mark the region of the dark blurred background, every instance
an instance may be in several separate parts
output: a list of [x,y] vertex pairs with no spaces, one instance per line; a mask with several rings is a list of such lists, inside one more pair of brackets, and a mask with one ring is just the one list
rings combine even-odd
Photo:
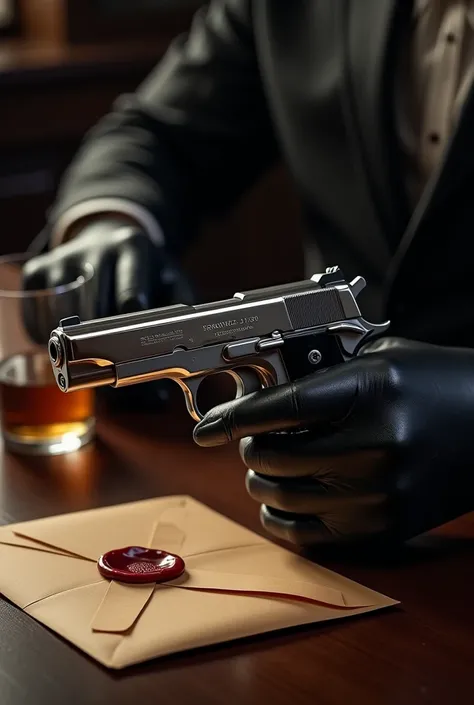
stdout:
[[[188,29],[193,14],[202,3],[197,0],[0,0],[0,254],[23,251],[43,226],[46,212],[54,198],[58,180],[74,154],[85,132],[106,112],[119,94],[133,90],[159,60],[174,37]],[[302,224],[298,205],[284,166],[279,166],[260,181],[224,220],[205,224],[193,250],[188,256],[186,267],[202,296],[209,299],[232,295],[234,291],[299,279],[304,275]],[[225,261],[218,254],[223,240],[229,244]],[[319,265],[308,263],[308,271]]]

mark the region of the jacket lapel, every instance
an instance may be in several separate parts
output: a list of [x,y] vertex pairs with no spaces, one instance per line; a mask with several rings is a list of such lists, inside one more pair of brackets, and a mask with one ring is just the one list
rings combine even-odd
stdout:
[[408,210],[404,201],[397,155],[396,135],[393,124],[395,61],[393,52],[397,44],[396,37],[411,13],[412,3],[408,0],[346,0],[341,3],[344,15],[341,20],[346,25],[345,60],[346,79],[344,89],[347,93],[352,106],[354,147],[364,165],[369,187],[381,229],[381,236],[385,236],[393,253],[405,228],[408,217]]

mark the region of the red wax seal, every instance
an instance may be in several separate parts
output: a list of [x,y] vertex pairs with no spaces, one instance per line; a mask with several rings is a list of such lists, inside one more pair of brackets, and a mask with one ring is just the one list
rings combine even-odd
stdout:
[[185,569],[185,563],[180,556],[165,551],[133,546],[107,552],[100,557],[98,563],[98,569],[102,576],[109,579],[135,584],[160,583],[173,580],[182,575]]

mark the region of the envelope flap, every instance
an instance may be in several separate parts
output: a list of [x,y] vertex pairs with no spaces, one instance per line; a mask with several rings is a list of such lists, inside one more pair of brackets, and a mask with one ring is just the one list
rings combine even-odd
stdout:
[[31,539],[16,534],[8,528],[0,528],[0,544],[22,548],[27,548],[38,551],[53,554],[72,557],[74,555],[66,551],[39,543]]
[[267,545],[268,541],[195,500],[188,498],[184,504],[172,506],[160,515],[160,522],[161,526],[157,524],[157,530],[152,540],[152,548],[172,549],[166,545],[157,545],[167,537],[169,529],[164,527],[174,526],[179,528],[184,534],[184,538],[180,547],[180,555],[185,558],[203,553],[208,553],[247,546]]
[[147,546],[153,529],[162,512],[175,506],[179,506],[187,498],[177,497],[167,497],[97,509],[84,511],[26,522],[8,527],[16,536],[29,539],[51,547],[96,561],[105,552],[130,545]]
[[[276,597],[283,599],[301,599],[326,604],[335,607],[348,607],[343,591],[315,583],[299,581],[289,577],[284,579],[274,578],[272,576],[215,572],[198,570],[193,570],[186,581],[181,585],[176,586],[189,589],[226,591],[235,594],[258,594],[269,598]],[[361,605],[350,605],[350,607],[370,605],[370,601],[362,601]]]
[[[382,599],[381,595],[339,574],[327,569],[288,550],[270,543],[263,545],[210,554],[203,554],[187,559],[186,564],[190,579],[183,585],[191,589],[201,587],[208,578],[208,588],[214,585],[215,589],[228,589],[232,587],[237,591],[264,592],[297,596],[334,606],[354,608],[376,604]],[[233,575],[235,582],[231,583]]]
[[131,628],[142,612],[155,591],[155,585],[139,585],[132,586],[112,581],[92,620],[91,625],[92,630],[98,632],[121,633],[125,632]]

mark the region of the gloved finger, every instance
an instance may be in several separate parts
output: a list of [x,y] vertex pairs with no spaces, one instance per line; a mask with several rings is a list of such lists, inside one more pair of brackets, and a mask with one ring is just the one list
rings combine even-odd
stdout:
[[386,450],[382,448],[370,448],[359,445],[359,439],[363,437],[363,429],[352,428],[347,430],[342,427],[325,436],[313,431],[285,433],[273,433],[244,438],[240,441],[239,448],[240,455],[245,465],[261,474],[274,477],[293,478],[312,476],[327,484],[350,482],[352,487],[355,483],[369,479],[372,483],[380,476],[386,459]]
[[307,546],[344,545],[360,543],[390,535],[391,525],[388,515],[380,508],[368,512],[364,510],[360,511],[348,512],[343,516],[326,514],[321,516],[311,515],[293,514],[274,509],[266,505],[262,505],[260,511],[260,519],[263,526],[268,532],[278,538],[292,543],[298,546]]
[[167,250],[153,246],[152,256],[148,259],[153,262],[152,277],[152,282],[153,286],[152,293],[151,307],[158,306],[172,305],[177,303],[182,304],[191,305],[196,302],[196,295],[191,282],[181,266]]
[[256,434],[287,430],[317,424],[337,423],[347,416],[355,401],[358,389],[360,365],[358,360],[355,360],[333,367],[325,372],[308,376],[297,381],[259,391],[220,405],[210,410],[194,428],[194,441],[201,446],[215,446]]
[[246,477],[246,486],[248,494],[257,502],[285,512],[300,514],[312,514],[322,517],[338,517],[340,522],[344,523],[355,515],[359,519],[362,514],[372,515],[374,508],[378,509],[385,504],[387,495],[382,491],[373,491],[370,486],[358,488],[353,488],[343,483],[339,485],[328,485],[315,479],[299,479],[289,480],[275,479],[257,474],[252,470],[248,470]]
[[[32,341],[38,345],[42,345],[46,343],[45,337],[38,323],[38,299],[33,295],[26,296],[21,299],[21,314],[23,327],[26,334]],[[42,260],[44,258],[33,258],[25,263],[22,269],[21,277],[22,279],[21,284],[22,290],[31,292],[46,289],[46,282],[45,271],[38,260]]]
[[115,297],[117,312],[125,313],[148,309],[152,307],[151,297],[153,288],[152,276],[158,276],[159,272],[153,272],[153,246],[146,234],[134,230],[128,239],[124,241],[120,248],[117,259],[115,274]]
[[78,275],[77,270],[72,271],[70,263],[65,259],[53,257],[49,254],[34,258],[25,263],[23,270],[23,288],[27,291],[50,291],[54,295],[46,296],[27,296],[22,299],[22,318],[25,329],[32,341],[39,345],[45,345],[48,341],[51,330],[57,326],[61,318],[78,313],[73,309],[72,300],[75,294],[67,288],[68,284],[75,281]]
[[73,316],[79,316],[82,320],[86,320],[88,316],[88,300],[92,294],[92,283],[82,263],[72,258],[60,257],[48,268],[47,277],[47,284],[49,289],[55,292],[54,296],[49,297],[50,315],[52,325],[50,330],[58,326],[61,320]]
[[297,546],[302,546],[329,545],[333,544],[336,538],[324,522],[316,516],[308,516],[288,514],[262,505],[260,508],[260,520],[263,527],[268,533],[281,540],[286,541]]
[[64,299],[68,297],[72,298],[72,293],[73,286],[84,273],[84,269],[83,265],[75,260],[66,258],[60,258],[53,262],[48,267],[46,273],[46,284],[49,289],[58,289],[57,293]]
[[80,314],[84,321],[93,318],[102,318],[118,314],[115,305],[115,257],[110,251],[100,251],[99,253],[91,254],[87,257],[87,263],[94,269],[94,276],[92,282],[83,293],[81,304],[81,309],[84,313]]
[[22,272],[22,287],[24,291],[41,290],[47,288],[46,280],[47,272],[47,267],[49,260],[49,255],[42,255],[40,256],[31,258],[23,265]]
[[248,437],[241,440],[239,444],[240,455],[245,465],[262,474],[280,477],[297,477],[312,476],[317,472],[322,475],[324,467],[334,466],[336,460],[334,454],[340,455],[352,450],[350,435],[346,438],[344,432],[337,430],[324,437],[309,430],[286,433],[271,433]]
[[314,455],[310,450],[312,443],[304,438],[310,431],[304,431],[300,433],[284,434],[277,433],[246,437],[239,441],[239,453],[244,464],[261,474],[276,477],[284,477],[291,478],[309,476],[314,475]]

